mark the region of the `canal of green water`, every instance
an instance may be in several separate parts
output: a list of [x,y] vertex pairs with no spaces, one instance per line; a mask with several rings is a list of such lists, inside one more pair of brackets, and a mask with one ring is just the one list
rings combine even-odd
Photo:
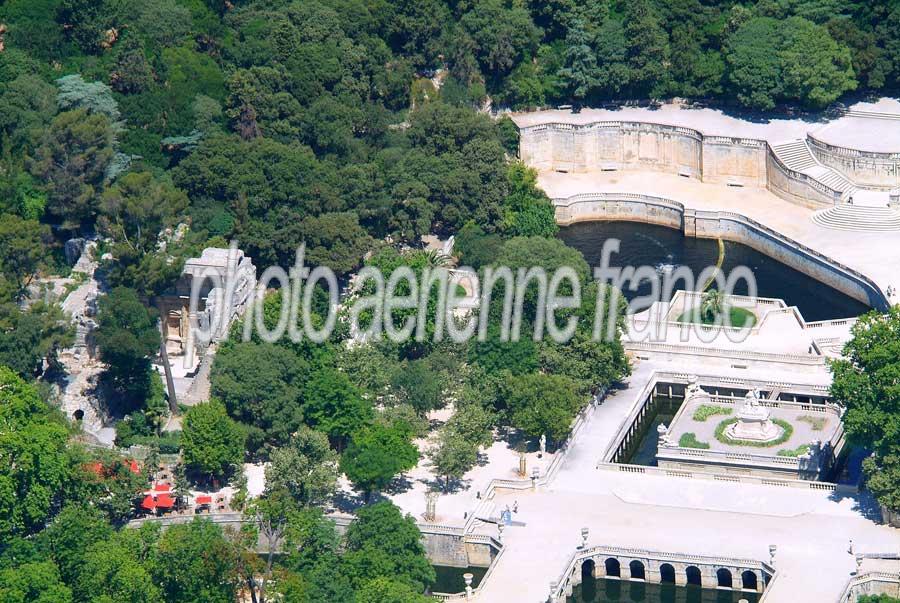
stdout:
[[489,568],[483,567],[470,567],[464,568],[434,565],[434,568],[436,572],[437,578],[435,585],[431,588],[431,592],[442,593],[459,593],[465,591],[464,573],[469,573],[473,574],[472,588],[477,587]]

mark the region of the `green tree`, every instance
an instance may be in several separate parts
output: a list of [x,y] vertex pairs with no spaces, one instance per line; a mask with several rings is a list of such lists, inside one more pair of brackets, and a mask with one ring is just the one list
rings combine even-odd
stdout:
[[309,264],[327,266],[339,274],[345,274],[359,267],[362,263],[364,255],[372,248],[374,242],[365,229],[360,226],[358,216],[353,212],[337,212],[308,217],[303,220],[300,226],[300,230],[307,245],[306,257]]
[[306,384],[304,392],[304,412],[307,422],[314,428],[325,433],[342,447],[347,437],[372,418],[372,404],[363,398],[358,388],[353,384],[345,373],[325,367],[312,374]]
[[509,6],[500,0],[479,0],[465,13],[460,22],[463,29],[468,33],[475,45],[475,54],[483,72],[496,81],[510,71],[522,58],[531,54],[536,48],[540,33],[524,8],[516,5]]
[[851,328],[852,338],[845,346],[842,359],[833,361],[830,366],[833,376],[831,395],[847,408],[843,420],[847,436],[855,444],[875,452],[875,456],[864,465],[872,488],[881,503],[892,509],[900,509],[900,479],[896,479],[900,469],[900,389],[897,378],[900,373],[900,342],[896,334],[900,333],[900,306],[894,306],[885,314],[873,312],[865,315]]
[[419,530],[412,516],[403,516],[399,508],[387,500],[361,509],[357,512],[357,518],[348,528],[346,536],[347,550],[344,561],[352,580],[358,587],[375,578],[386,578],[411,586],[415,591],[422,592],[436,580],[434,570],[426,557]]
[[565,84],[569,96],[577,106],[581,106],[589,96],[595,84],[597,65],[595,52],[589,45],[589,41],[582,22],[576,19],[572,24],[566,37],[565,66],[559,73]]
[[154,315],[142,304],[134,290],[118,287],[99,299],[96,338],[102,360],[108,364],[107,374],[114,388],[126,396],[125,407],[143,403],[148,397],[151,390],[150,357],[156,354],[160,345],[160,334]]
[[120,0],[63,0],[59,5],[59,11],[58,18],[71,39],[86,53],[99,53],[109,41],[107,32],[116,26],[124,8],[124,3]]
[[49,409],[32,385],[28,384],[6,367],[0,367],[0,459],[4,459],[0,466],[0,541],[17,534],[26,534],[43,528],[54,510],[61,503],[62,487],[69,477],[69,467],[66,454],[67,430],[60,420],[51,417]]
[[406,584],[387,577],[378,577],[363,584],[356,592],[356,603],[429,603],[432,599]]
[[[162,594],[149,570],[151,563],[147,563],[147,553],[142,551],[149,544],[155,544],[156,532],[152,532],[151,543],[144,542],[138,530],[126,529],[114,534],[109,539],[92,544],[84,554],[83,563],[79,569],[79,576],[76,586],[76,592],[79,596],[79,600],[91,600],[126,601],[130,603],[150,603],[162,599]],[[158,558],[160,563],[169,563],[168,559]]]
[[514,162],[508,167],[507,177],[509,184],[509,192],[505,202],[504,230],[511,236],[536,236],[550,238],[554,237],[558,231],[553,203],[537,185],[537,174],[534,169],[527,167],[523,162]]
[[229,417],[223,404],[216,399],[190,407],[183,420],[181,443],[184,462],[190,472],[209,478],[221,478],[229,474],[235,466],[240,466],[243,459],[244,447],[244,433],[240,426]]
[[665,94],[669,85],[666,66],[669,59],[669,43],[667,34],[660,24],[658,16],[649,0],[635,0],[626,4],[623,24],[626,43],[626,60],[628,67],[628,87],[633,98],[648,95],[655,97]]
[[781,24],[783,32],[783,43],[779,56],[783,64],[784,86],[785,95],[813,108],[823,108],[846,92],[855,89],[857,85],[852,65],[850,50],[834,41],[825,28],[800,17],[792,17]]
[[49,193],[47,211],[53,217],[61,221],[64,229],[73,230],[83,223],[91,221],[97,210],[96,201],[107,167],[113,156],[113,132],[107,116],[80,109],[61,113],[52,121],[30,163],[30,172],[45,182]]
[[159,540],[156,559],[152,566],[152,575],[162,592],[162,600],[189,603],[234,603],[236,592],[235,558],[233,549],[218,526],[206,519],[196,519],[190,523],[174,525],[165,530]]
[[249,427],[247,444],[250,451],[255,453],[265,443],[280,445],[287,442],[290,434],[296,430],[303,420],[302,399],[302,383],[307,373],[307,364],[289,349],[268,343],[241,342],[227,345],[218,351],[211,373],[211,387],[212,395],[223,401],[230,415]]
[[730,35],[726,42],[726,60],[731,91],[742,105],[758,109],[772,109],[782,95],[784,83],[783,72],[783,63],[778,54],[781,43],[781,38],[778,21],[770,18],[756,18],[746,22]]
[[478,444],[464,437],[456,431],[446,427],[439,432],[436,446],[428,453],[435,473],[444,478],[444,489],[449,490],[453,481],[459,479],[470,469],[476,465],[478,458]]
[[577,393],[576,385],[568,378],[560,376],[536,373],[511,378],[509,384],[508,405],[513,426],[534,437],[545,435],[552,441],[560,441],[568,434],[571,424],[582,404]]
[[185,210],[188,204],[188,200],[185,194],[168,183],[154,180],[153,175],[147,171],[127,174],[118,179],[115,184],[103,193],[100,206],[101,216],[99,224],[103,232],[121,246],[126,253],[139,254],[155,250],[160,230],[165,227],[173,225],[175,218]]
[[35,220],[25,220],[13,214],[0,214],[0,273],[13,284],[16,294],[21,295],[32,280],[36,273],[49,259],[48,249],[52,240],[49,227],[40,224]]
[[74,584],[81,573],[85,557],[92,545],[106,540],[112,535],[113,530],[101,512],[88,504],[76,502],[65,507],[37,537],[38,546],[47,553],[59,569],[59,573],[63,581],[68,584]]
[[335,452],[331,450],[327,437],[323,434],[302,425],[299,430],[291,436],[291,440],[286,446],[273,451],[270,464],[266,468],[266,488],[272,491],[283,489],[289,493],[297,504],[303,507],[326,504],[333,496],[337,485],[338,473],[338,458]]
[[61,581],[57,567],[50,561],[26,563],[14,568],[8,568],[0,571],[0,599],[8,603],[69,603],[73,601],[71,589]]
[[418,450],[409,440],[407,431],[393,426],[386,426],[376,423],[360,429],[353,434],[349,445],[341,458],[340,467],[357,489],[362,490],[368,503],[372,493],[387,486],[397,474],[413,468],[419,460]]
[[40,138],[41,131],[45,128],[56,112],[56,91],[53,86],[35,75],[24,73],[5,85],[0,94],[0,132],[10,137],[5,144],[12,148],[20,148],[29,142]]
[[412,406],[419,414],[423,415],[430,411],[443,407],[446,403],[444,396],[444,380],[440,374],[431,367],[427,360],[421,359],[405,362],[398,366],[391,380],[392,391],[400,402]]

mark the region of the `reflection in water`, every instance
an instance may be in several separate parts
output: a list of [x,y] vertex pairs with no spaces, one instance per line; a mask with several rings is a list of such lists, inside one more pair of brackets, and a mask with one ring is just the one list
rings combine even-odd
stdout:
[[[599,221],[580,223],[561,228],[559,237],[567,244],[581,251],[592,267],[600,267],[603,242],[609,237],[621,240],[620,252],[611,258],[612,267],[635,266],[652,266],[662,276],[669,274],[678,266],[683,265],[691,269],[697,279],[704,268],[715,265],[718,257],[718,244],[715,240],[684,237],[681,231],[660,226],[629,222],[610,222]],[[797,306],[807,321],[814,321],[858,316],[868,310],[868,306],[749,247],[737,243],[725,242],[725,254],[722,269],[726,277],[736,266],[746,265],[752,270],[756,278],[758,296],[784,299],[788,304]],[[641,287],[623,292],[629,300],[652,293],[649,282],[644,282]],[[746,285],[741,281],[733,293],[747,294]],[[684,285],[680,283],[674,289],[684,289]]]
[[473,580],[472,584],[473,588],[478,586],[481,580],[486,573],[488,568],[484,567],[468,567],[464,568],[447,566],[433,565],[437,578],[436,583],[431,587],[431,592],[442,593],[459,593],[465,591],[464,573],[473,573]]
[[759,597],[757,593],[714,589],[704,589],[694,586],[676,586],[672,584],[654,584],[638,581],[630,581],[595,579],[587,576],[583,583],[575,588],[571,597],[567,598],[567,603],[596,603],[619,602],[642,603],[737,603],[744,598],[750,603],[756,603]]

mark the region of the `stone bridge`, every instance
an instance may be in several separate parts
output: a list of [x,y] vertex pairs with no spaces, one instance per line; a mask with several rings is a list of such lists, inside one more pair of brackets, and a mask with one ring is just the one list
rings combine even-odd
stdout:
[[567,596],[571,596],[574,588],[589,577],[635,581],[643,581],[656,584],[694,585],[709,589],[728,589],[747,592],[762,593],[775,574],[774,567],[758,560],[721,557],[710,557],[677,553],[668,553],[639,549],[605,546],[595,546],[581,549],[574,554],[565,573],[551,593],[551,603],[562,603]]

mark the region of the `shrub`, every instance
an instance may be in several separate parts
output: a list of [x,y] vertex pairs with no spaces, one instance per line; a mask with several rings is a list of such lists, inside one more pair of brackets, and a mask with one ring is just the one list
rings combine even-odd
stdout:
[[731,414],[732,410],[731,408],[723,406],[715,405],[702,404],[695,409],[692,417],[694,421],[702,422],[706,421],[709,417],[717,415],[726,415]]
[[777,456],[786,457],[790,457],[795,458],[807,453],[811,447],[807,444],[799,445],[796,449],[782,449],[777,452]]
[[685,448],[708,449],[711,447],[707,442],[703,442],[696,439],[696,434],[689,432],[682,435],[679,440],[679,446]]

